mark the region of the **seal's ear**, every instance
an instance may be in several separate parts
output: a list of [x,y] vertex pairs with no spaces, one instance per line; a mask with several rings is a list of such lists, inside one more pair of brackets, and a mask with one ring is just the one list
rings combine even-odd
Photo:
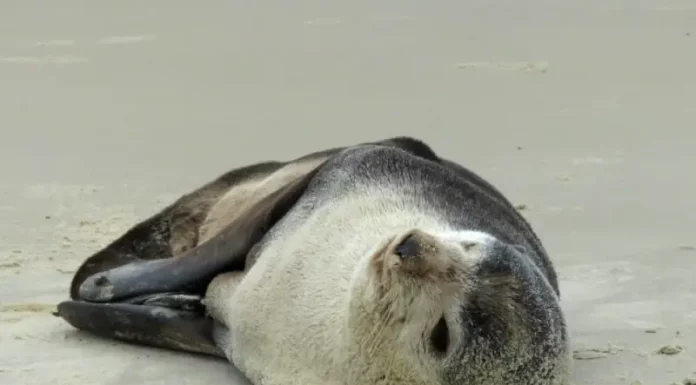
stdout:
[[319,168],[315,168],[272,193],[247,209],[227,226],[210,239],[174,258],[139,261],[125,265],[90,276],[79,287],[79,299],[92,302],[111,302],[143,295],[179,291],[202,282],[207,283],[216,275],[226,271],[243,269],[247,253],[265,234],[295,203],[302,195]]

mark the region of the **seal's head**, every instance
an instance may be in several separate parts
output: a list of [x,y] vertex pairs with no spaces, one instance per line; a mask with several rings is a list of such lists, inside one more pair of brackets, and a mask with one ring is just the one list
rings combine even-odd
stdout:
[[569,382],[570,362],[565,323],[557,294],[546,278],[521,247],[514,247],[486,234],[475,231],[432,233],[414,229],[387,240],[366,257],[353,278],[348,331],[355,348],[354,359],[367,361],[358,367],[369,367],[366,373],[350,373],[362,381],[385,384],[502,385],[560,385]]

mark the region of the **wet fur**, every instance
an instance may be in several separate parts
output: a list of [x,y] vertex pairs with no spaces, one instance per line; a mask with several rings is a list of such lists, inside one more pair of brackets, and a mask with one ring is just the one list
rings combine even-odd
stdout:
[[[139,260],[175,258],[230,230],[226,225],[267,209],[261,202],[292,180],[312,174],[298,199],[263,222],[265,235],[249,246],[247,256],[229,267],[230,273],[218,276],[208,287],[208,281],[184,289],[201,295],[209,286],[205,302],[212,316],[224,325],[216,331],[216,341],[228,358],[256,383],[283,384],[342,383],[423,384],[427,383],[480,385],[497,384],[564,385],[569,369],[565,323],[559,305],[559,291],[555,271],[537,235],[499,190],[475,174],[454,162],[439,158],[426,144],[411,138],[394,138],[379,142],[318,152],[289,162],[268,162],[233,170],[182,198],[152,217],[140,223],[105,248],[86,260],[71,283],[71,298],[79,298],[79,285],[91,275]],[[371,301],[355,303],[355,290],[365,290],[364,256],[375,252],[378,244],[412,227],[440,235],[473,231],[484,233],[494,241],[477,244],[471,253],[478,253],[467,272],[467,290],[454,317],[460,326],[457,348],[448,353],[444,361],[421,351],[407,354],[385,335],[387,318],[365,321],[354,315]],[[439,311],[441,305],[427,299],[422,303],[436,306],[423,314]],[[420,332],[424,333],[438,320],[428,318]],[[420,314],[417,308],[411,308],[412,315]],[[246,237],[245,231],[233,236]]]

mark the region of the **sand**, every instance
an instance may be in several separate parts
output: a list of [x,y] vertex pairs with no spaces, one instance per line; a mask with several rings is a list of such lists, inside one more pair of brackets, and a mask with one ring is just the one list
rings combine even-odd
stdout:
[[286,159],[317,149],[404,134],[424,138],[440,153],[473,168],[502,189],[534,224],[558,267],[576,357],[575,384],[679,384],[696,370],[696,215],[695,143],[696,57],[696,4],[692,1],[459,1],[243,2],[123,1],[108,3],[68,0],[53,3],[26,0],[5,3],[0,19],[0,217],[0,384],[239,384],[234,369],[223,361],[105,341],[76,331],[50,314],[53,304],[65,298],[71,274],[85,257],[178,196],[230,168],[268,158]]

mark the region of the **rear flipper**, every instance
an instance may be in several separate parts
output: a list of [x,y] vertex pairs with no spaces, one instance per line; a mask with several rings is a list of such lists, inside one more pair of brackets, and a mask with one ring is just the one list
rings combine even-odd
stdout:
[[200,312],[172,309],[158,306],[140,305],[124,303],[99,304],[80,301],[64,301],[58,305],[58,315],[64,319],[75,328],[88,331],[100,336],[153,347],[203,354],[222,358],[226,358],[224,353],[216,345],[213,334],[215,323],[212,319],[205,316]]

